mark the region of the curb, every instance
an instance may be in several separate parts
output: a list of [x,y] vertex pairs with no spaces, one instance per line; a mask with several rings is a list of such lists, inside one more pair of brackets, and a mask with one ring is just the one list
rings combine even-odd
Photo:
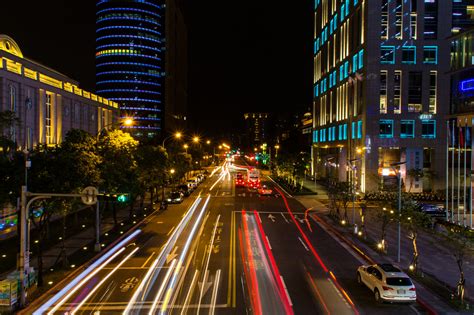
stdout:
[[[330,224],[321,218],[317,215],[313,213],[309,216],[314,220],[323,224],[333,233],[337,236],[339,240],[350,246],[359,256],[367,261],[372,264],[375,264],[375,260],[368,255],[356,246],[354,242],[348,239],[344,236]],[[417,299],[416,301],[428,314],[433,315],[439,315],[428,303],[421,299],[417,295]]]

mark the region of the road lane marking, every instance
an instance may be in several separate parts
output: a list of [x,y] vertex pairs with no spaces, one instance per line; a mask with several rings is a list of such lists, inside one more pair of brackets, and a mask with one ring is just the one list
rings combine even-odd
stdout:
[[320,292],[320,291],[317,286],[311,275],[310,275],[308,271],[307,274],[310,280],[310,282],[313,287],[314,288],[317,295],[325,310],[328,315],[330,314],[330,312]]
[[142,268],[144,268],[146,265],[148,263],[155,253],[154,250],[152,253],[144,263],[141,267]]
[[233,210],[231,213],[231,223],[230,240],[229,249],[230,247],[229,254],[229,260],[228,267],[229,265],[228,278],[228,287],[227,304],[229,305],[231,304],[232,292],[232,274],[233,254],[233,241],[234,225],[234,221],[235,213]]
[[268,236],[266,236],[267,242],[269,246],[270,250],[272,250],[272,247],[268,238]]
[[94,287],[87,295],[86,297],[81,300],[81,301],[73,310],[69,312],[72,315],[74,315],[93,294],[117,271],[117,269],[131,258],[139,248],[140,247],[136,247],[133,251],[128,254],[125,258],[121,260],[119,264],[110,272],[96,285]]
[[174,230],[176,226],[173,226],[167,234],[168,237]]
[[155,309],[161,296],[163,293],[165,286],[168,282],[170,280],[171,274],[175,265],[176,265],[177,260],[175,258],[172,262],[172,263],[166,274],[164,279],[156,295],[152,305],[149,312],[149,315],[153,315],[155,311]]
[[195,270],[195,272],[191,282],[190,288],[185,299],[181,313],[181,315],[187,314],[186,313],[187,309],[189,308],[189,304],[191,299],[192,293],[194,290],[195,286],[197,282],[198,274],[199,276],[199,271],[197,270]]
[[282,276],[280,274],[280,276],[284,289],[285,292],[290,305],[291,306],[293,306],[293,304],[288,291],[287,288],[287,287],[284,280]]
[[301,244],[302,244],[306,251],[309,251],[309,248],[307,246],[299,236],[298,238],[299,240]]
[[289,222],[285,215],[281,212],[280,215],[281,213],[281,215],[284,219],[286,223],[290,223]]
[[214,227],[210,243],[210,249],[205,266],[204,270],[205,270],[204,276],[202,282],[203,284],[201,288],[199,297],[198,304],[197,314],[199,314],[199,311],[202,298],[205,293],[204,290],[206,285],[207,279],[208,271],[210,260],[210,258],[212,254],[212,249],[214,246],[214,242],[217,229],[219,225],[219,222],[221,215],[219,214],[214,225]]
[[209,315],[214,315],[215,311],[215,307],[217,300],[217,295],[219,286],[221,270],[219,270],[221,269],[217,270],[214,282],[214,286],[211,299],[211,306],[209,311]]

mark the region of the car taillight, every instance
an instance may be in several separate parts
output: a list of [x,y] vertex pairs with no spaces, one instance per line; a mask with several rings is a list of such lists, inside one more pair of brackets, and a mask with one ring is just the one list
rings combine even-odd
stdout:
[[410,288],[409,291],[416,291],[416,288],[414,287],[412,288]]
[[382,289],[385,291],[393,290],[393,288],[385,286],[382,286]]

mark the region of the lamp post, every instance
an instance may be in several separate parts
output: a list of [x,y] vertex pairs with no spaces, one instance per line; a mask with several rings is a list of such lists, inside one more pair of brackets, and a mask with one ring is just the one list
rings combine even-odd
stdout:
[[166,141],[172,138],[179,139],[182,137],[182,133],[181,132],[177,132],[173,134],[164,138],[162,143],[162,147],[165,148],[165,145]]
[[185,150],[186,156],[188,153],[188,147],[190,147],[186,144],[184,144],[183,147]]
[[[400,254],[401,246],[401,176],[400,169],[401,165],[407,164],[406,163],[406,161],[401,161],[403,162],[399,162],[390,164],[391,168],[394,170],[397,175],[398,183],[398,228],[397,249],[397,262],[400,263],[400,259],[401,253]],[[398,165],[398,170],[397,168]]]
[[357,158],[355,159],[351,159],[347,161],[350,163],[351,173],[351,185],[352,203],[352,223],[354,227],[354,233],[357,234],[357,229],[355,223],[355,190],[354,177],[354,173],[357,169],[357,166],[354,164],[361,159]]

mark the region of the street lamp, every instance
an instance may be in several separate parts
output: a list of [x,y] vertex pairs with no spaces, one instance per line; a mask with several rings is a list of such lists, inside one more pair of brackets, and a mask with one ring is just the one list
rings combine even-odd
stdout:
[[168,140],[172,138],[179,139],[182,137],[182,133],[181,132],[177,132],[165,138],[164,139],[162,143],[162,147],[165,148],[165,142]]
[[186,154],[188,154],[188,151],[187,150],[189,146],[186,144],[184,144],[183,147],[186,151],[185,150]]
[[[398,162],[390,164],[390,167],[394,170],[397,175],[398,183],[398,229],[397,250],[397,262],[400,263],[400,257],[401,229],[401,176],[400,169],[401,165],[407,164],[406,163],[406,161],[401,161],[403,162]],[[398,171],[397,169],[398,166]]]
[[212,142],[209,140],[207,140],[206,143],[208,145]]
[[200,138],[198,136],[194,136],[192,140],[194,143],[199,143],[200,142]]
[[354,233],[358,233],[357,232],[355,225],[355,192],[354,177],[354,173],[357,169],[357,167],[354,163],[361,160],[358,158],[355,159],[351,159],[347,161],[350,163],[351,173],[351,191],[353,199],[352,206],[352,218],[354,229]]

